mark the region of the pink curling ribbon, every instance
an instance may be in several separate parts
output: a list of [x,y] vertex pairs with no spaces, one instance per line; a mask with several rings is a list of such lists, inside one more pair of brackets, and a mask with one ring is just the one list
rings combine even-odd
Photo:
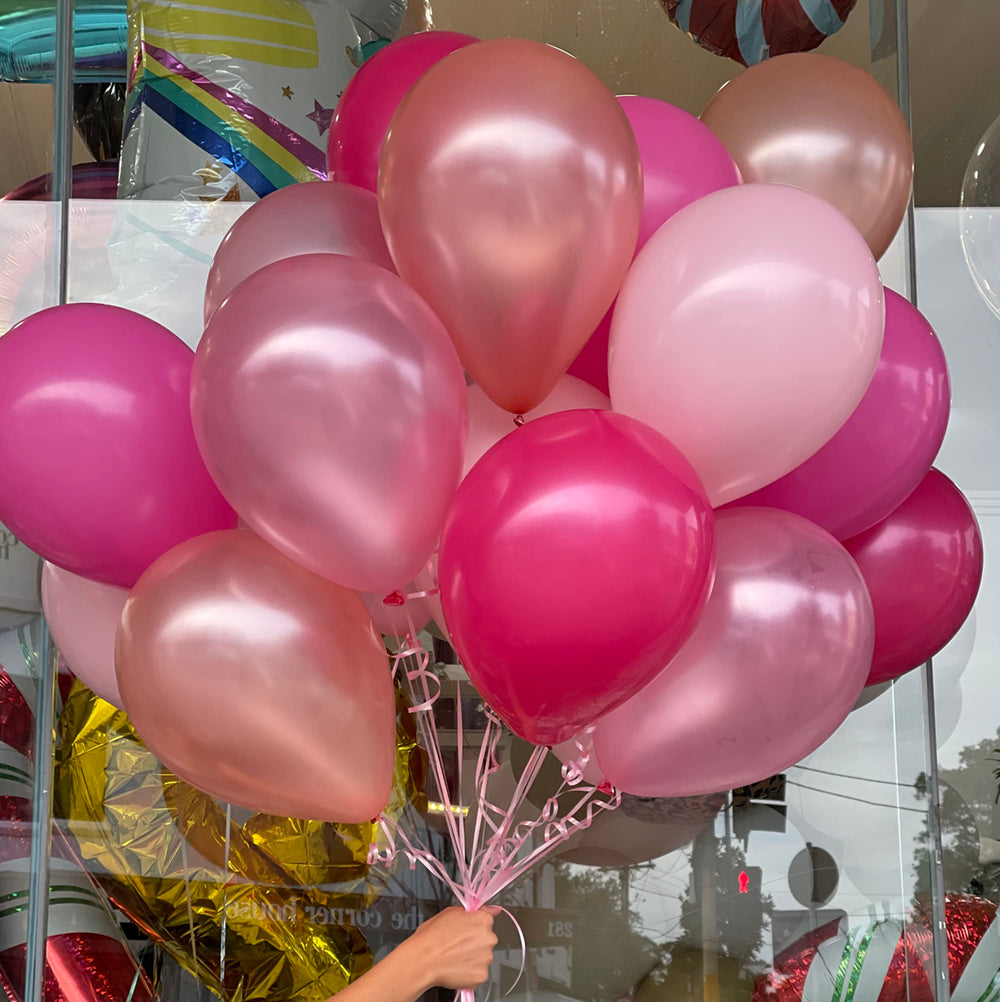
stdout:
[[[523,876],[567,839],[590,826],[598,812],[615,809],[620,803],[621,795],[607,784],[596,786],[584,780],[591,753],[578,741],[579,758],[563,764],[561,785],[542,807],[536,818],[513,824],[548,754],[548,748],[535,746],[507,805],[493,803],[488,796],[489,779],[500,767],[496,749],[505,729],[498,717],[486,708],[487,721],[476,765],[474,788],[475,802],[466,809],[454,801],[449,790],[432,706],[441,694],[441,680],[430,669],[430,654],[417,642],[411,622],[408,636],[401,639],[393,661],[393,671],[408,691],[421,745],[428,755],[429,767],[441,797],[446,829],[458,865],[455,878],[428,848],[409,836],[394,819],[382,815],[377,828],[383,844],[370,845],[368,863],[389,865],[400,856],[408,861],[411,869],[421,865],[448,888],[466,910],[477,910]],[[515,988],[525,968],[525,940],[520,926],[506,909],[502,909],[515,924],[522,951],[521,970],[510,991]],[[457,741],[459,749],[464,747],[460,702],[457,706]],[[458,755],[457,789],[460,797],[463,786],[463,757]],[[457,993],[458,1002],[475,1002],[475,993],[467,989]],[[464,817],[469,809],[475,811],[471,837]]]

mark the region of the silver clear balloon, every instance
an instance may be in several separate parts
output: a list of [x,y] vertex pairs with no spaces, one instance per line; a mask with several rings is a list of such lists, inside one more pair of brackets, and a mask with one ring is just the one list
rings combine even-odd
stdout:
[[964,255],[971,275],[983,299],[994,313],[1000,318],[1000,116],[986,131],[977,144],[969,160],[963,181],[960,204],[961,238]]

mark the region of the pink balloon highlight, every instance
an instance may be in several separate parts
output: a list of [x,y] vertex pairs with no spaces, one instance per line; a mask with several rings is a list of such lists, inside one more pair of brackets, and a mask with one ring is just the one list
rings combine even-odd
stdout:
[[116,646],[117,678],[126,709],[139,735],[157,757],[182,779],[211,795],[249,809],[282,816],[352,823],[368,822],[383,810],[390,795],[394,763],[395,697],[385,650],[358,595],[297,565],[244,529],[203,535],[170,551],[143,575],[126,602]]
[[516,734],[537,744],[554,745],[568,739],[644,686],[687,638],[706,601],[713,565],[713,516],[698,479],[685,459],[666,439],[635,420],[606,411],[574,410],[538,418],[501,440],[470,471],[458,491],[444,531],[440,553],[440,575],[445,618],[454,645],[478,690]]
[[124,709],[115,674],[115,641],[125,603],[129,595],[128,590],[82,578],[47,562],[43,566],[41,584],[43,611],[54,641],[75,676],[100,697],[120,709]]
[[944,351],[929,323],[909,302],[890,290],[886,290],[886,314],[884,340],[876,370],[859,405],[832,439],[804,463],[775,482],[739,500],[734,504],[775,507],[801,514],[843,540],[870,528],[899,506],[925,476],[935,459],[946,432],[950,406],[950,384]]
[[216,253],[207,281],[204,312],[206,324],[218,307],[240,282],[268,264],[287,258],[310,253],[336,253],[359,258],[393,271],[394,267],[383,237],[376,199],[372,192],[347,184],[315,181],[295,184],[278,190],[255,203],[233,224]]
[[466,384],[458,358],[444,328],[424,302],[395,275],[366,261],[338,255],[305,255],[273,263],[244,281],[213,316],[200,343],[191,382],[191,404],[198,443],[220,487],[249,526],[280,551],[315,572],[359,591],[387,594],[415,577],[435,548],[460,476],[467,428]]
[[337,105],[328,140],[328,168],[330,179],[356,185],[375,193],[377,186],[380,153],[392,118],[404,97],[425,72],[450,53],[478,41],[475,37],[456,32],[426,31],[400,38],[377,52],[360,67],[346,87]]
[[[470,428],[465,454],[464,473],[467,474],[474,464],[494,445],[517,428],[511,414],[493,403],[479,386],[473,385],[468,388]],[[546,415],[574,409],[610,410],[610,399],[582,380],[571,376],[562,376],[549,396],[538,407],[524,415],[525,423]]]
[[782,185],[754,184],[721,189],[683,208],[658,230],[635,260],[612,315],[610,382],[613,409],[640,419],[667,436],[691,460],[716,506],[747,494],[789,472],[824,445],[849,417],[862,398],[876,368],[883,340],[884,303],[881,279],[873,256],[855,228],[840,212],[814,194]]
[[975,515],[961,491],[941,472],[933,468],[902,504],[877,525],[845,542],[845,546],[858,563],[872,597],[875,613],[875,648],[867,684],[874,685],[892,679],[923,664],[949,642],[972,611],[983,573],[983,543]]
[[188,400],[193,351],[167,329],[136,313],[109,305],[72,304],[44,310],[24,320],[0,339],[0,463],[4,476],[0,499],[0,521],[43,558],[82,577],[128,588],[159,555],[186,539],[211,530],[236,526],[236,517],[212,481],[199,454],[192,429]]
[[[643,205],[636,250],[637,254],[657,229],[683,207],[712,192],[741,183],[739,171],[722,142],[696,117],[671,104],[654,98],[629,95],[618,98],[632,127],[638,146],[643,175]],[[608,353],[611,323],[610,309],[567,371],[608,394]]]
[[843,547],[825,531],[797,515],[772,509],[748,508],[717,512],[717,571],[707,609],[687,643],[661,673],[636,696],[598,722],[593,739],[599,763],[610,783],[625,791],[650,798],[688,796],[741,786],[780,772],[820,746],[847,717],[861,692],[869,669],[874,635],[872,604],[857,566]]

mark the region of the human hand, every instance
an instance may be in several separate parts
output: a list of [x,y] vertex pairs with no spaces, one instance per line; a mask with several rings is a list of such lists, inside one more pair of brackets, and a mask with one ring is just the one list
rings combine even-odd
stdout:
[[450,907],[423,923],[403,945],[415,960],[424,965],[428,987],[434,985],[454,990],[477,987],[489,978],[489,969],[498,940],[493,931],[494,919],[501,909],[491,906],[486,906],[477,911],[469,912],[460,907]]

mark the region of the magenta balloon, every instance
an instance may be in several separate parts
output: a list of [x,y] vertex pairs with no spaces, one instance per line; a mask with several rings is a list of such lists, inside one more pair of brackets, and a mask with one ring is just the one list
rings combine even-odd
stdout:
[[336,253],[359,258],[393,271],[394,267],[383,237],[376,199],[372,192],[347,184],[316,181],[296,184],[279,189],[254,204],[234,223],[217,250],[207,281],[204,311],[206,324],[218,307],[239,283],[266,265],[285,258],[312,253]]
[[716,506],[767,485],[805,461],[832,437],[859,404],[877,366],[883,336],[884,304],[881,279],[874,258],[855,227],[829,203],[805,191],[781,185],[749,184],[716,191],[679,211],[654,234],[633,263],[613,312],[610,355],[610,384],[613,409],[641,419],[665,435],[691,460]]
[[450,53],[478,41],[475,37],[450,31],[426,31],[400,38],[377,52],[358,69],[341,96],[329,131],[327,163],[331,180],[357,185],[374,193],[377,189],[379,160],[384,139],[395,111],[410,89],[425,72]]
[[802,465],[775,482],[735,502],[739,505],[776,507],[803,515],[843,540],[870,528],[894,510],[913,490],[931,467],[945,435],[950,407],[950,385],[944,352],[929,323],[907,300],[886,289],[886,319],[882,349],[876,370],[860,404],[833,438]]
[[[466,448],[464,469],[465,473],[499,440],[516,429],[513,416],[493,403],[480,387],[474,384],[468,388],[470,428]],[[550,414],[573,409],[585,409],[604,410],[610,409],[610,401],[607,396],[582,380],[571,376],[562,376],[552,391],[539,406],[523,416],[525,422]]]
[[877,525],[844,543],[866,580],[875,609],[875,649],[867,685],[878,684],[918,667],[936,654],[955,635],[971,611],[979,588],[983,567],[983,544],[976,518],[966,498],[945,475],[933,468],[899,507]]
[[45,559],[80,576],[128,588],[156,558],[181,541],[204,532],[236,525],[236,516],[213,485],[195,444],[188,406],[188,389],[194,352],[168,330],[141,315],[111,305],[73,304],[40,311],[17,325],[0,340],[0,519],[23,543]]
[[54,641],[69,667],[79,680],[99,696],[120,709],[124,709],[115,674],[115,641],[122,614],[129,592],[125,589],[85,579],[46,562],[43,566],[41,581],[43,611]]
[[448,508],[460,478],[467,427],[466,383],[457,355],[441,323],[424,302],[395,275],[368,262],[340,255],[306,255],[273,263],[245,280],[215,313],[199,346],[192,378],[192,410],[198,442],[218,484],[247,524],[272,545],[310,570],[360,591],[389,593],[414,578],[436,546]]
[[440,576],[445,619],[453,642],[475,686],[518,735],[538,744],[559,744],[640,689],[683,643],[704,606],[711,577],[714,550],[711,511],[699,481],[684,457],[664,438],[637,421],[605,411],[575,410],[536,419],[503,439],[478,462],[462,483],[447,521],[440,551]]
[[634,698],[598,722],[593,740],[600,766],[609,781],[622,790],[642,796],[667,797],[687,796],[742,786],[781,772],[822,744],[847,717],[865,684],[873,645],[873,607],[857,567],[844,548],[825,531],[797,515],[772,509],[748,508],[717,512],[717,571],[712,593],[700,622],[676,658]]
[[[739,171],[722,142],[699,119],[675,106],[655,98],[629,95],[618,98],[632,127],[638,146],[643,175],[643,205],[636,253],[643,247],[655,231],[681,208],[714,191],[741,183]],[[612,310],[609,311],[567,371],[608,394],[608,353]]]

